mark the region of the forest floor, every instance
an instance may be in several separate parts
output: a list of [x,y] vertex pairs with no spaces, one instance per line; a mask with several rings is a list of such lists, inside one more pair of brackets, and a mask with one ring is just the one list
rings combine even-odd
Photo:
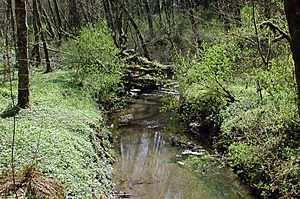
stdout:
[[[15,162],[16,171],[21,172],[25,168],[34,164],[39,172],[48,178],[57,180],[63,184],[67,196],[75,196],[81,198],[89,198],[107,193],[111,190],[111,178],[112,172],[111,163],[114,155],[109,142],[110,135],[108,130],[105,125],[97,104],[86,89],[75,85],[71,72],[59,71],[48,74],[35,73],[31,78],[31,104],[30,109],[22,110],[16,115]],[[9,84],[0,86],[0,167],[0,176],[5,175],[10,168],[11,162],[11,149],[13,133],[13,117],[6,117],[12,106]],[[14,82],[14,91],[16,91],[16,82]],[[13,93],[15,99],[18,93]]]

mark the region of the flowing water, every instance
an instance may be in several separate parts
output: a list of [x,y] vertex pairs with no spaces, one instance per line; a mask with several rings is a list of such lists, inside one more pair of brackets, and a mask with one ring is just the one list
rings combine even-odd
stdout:
[[115,192],[121,195],[136,199],[224,199],[233,199],[252,198],[247,190],[239,182],[235,175],[229,170],[221,170],[202,174],[196,173],[190,169],[180,166],[177,162],[177,158],[182,152],[179,148],[172,146],[169,140],[171,134],[166,127],[166,115],[159,112],[161,104],[161,97],[153,95],[141,97],[133,104],[128,107],[125,111],[133,120],[131,124],[119,128],[120,136],[118,140],[117,146],[119,153],[118,159],[114,166],[115,174],[113,180],[115,184]]

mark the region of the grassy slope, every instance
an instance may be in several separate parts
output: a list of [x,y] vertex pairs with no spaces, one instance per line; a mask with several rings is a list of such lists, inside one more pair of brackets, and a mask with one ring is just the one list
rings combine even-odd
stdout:
[[[16,165],[17,169],[21,169],[24,165],[33,163],[36,152],[37,154],[38,170],[50,177],[60,180],[66,187],[67,195],[82,198],[87,198],[91,197],[93,192],[97,195],[108,191],[110,187],[111,167],[109,161],[104,152],[110,148],[108,140],[108,132],[104,124],[97,106],[87,92],[82,88],[74,86],[71,75],[66,72],[59,71],[48,74],[38,74],[33,77],[31,83],[31,110],[22,110],[17,117],[16,150]],[[12,135],[13,118],[0,119],[0,174],[9,167],[10,161],[10,147]],[[9,91],[7,87],[0,87],[0,114],[10,106]]]

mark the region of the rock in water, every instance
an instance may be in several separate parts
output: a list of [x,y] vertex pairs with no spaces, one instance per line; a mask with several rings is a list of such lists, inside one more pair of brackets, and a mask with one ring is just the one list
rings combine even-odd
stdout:
[[119,120],[119,125],[123,126],[128,125],[130,125],[132,122],[134,118],[132,114],[125,114],[127,115],[123,115],[119,117],[118,122]]

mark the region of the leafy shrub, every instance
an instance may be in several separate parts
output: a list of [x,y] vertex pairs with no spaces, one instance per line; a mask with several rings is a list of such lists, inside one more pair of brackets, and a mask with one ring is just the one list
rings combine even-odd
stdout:
[[85,84],[89,88],[98,93],[97,96],[102,105],[111,105],[118,100],[117,94],[122,86],[121,78],[123,73],[124,66],[118,57],[120,50],[116,48],[112,38],[108,31],[107,27],[101,23],[98,27],[90,26],[81,29],[79,36],[76,39],[69,42],[68,53],[65,58],[65,63],[76,71],[75,75],[76,81],[80,84]]
[[203,49],[198,52],[197,56],[193,59],[186,58],[182,56],[178,57],[175,70],[176,70],[176,76],[179,83],[182,96],[182,98],[178,109],[184,121],[200,121],[206,125],[211,126],[209,124],[218,123],[219,119],[218,113],[228,102],[232,102],[235,100],[231,90],[230,90],[229,85],[234,81],[235,65],[239,58],[239,49],[234,45],[228,45],[224,42],[209,46],[203,44]]

